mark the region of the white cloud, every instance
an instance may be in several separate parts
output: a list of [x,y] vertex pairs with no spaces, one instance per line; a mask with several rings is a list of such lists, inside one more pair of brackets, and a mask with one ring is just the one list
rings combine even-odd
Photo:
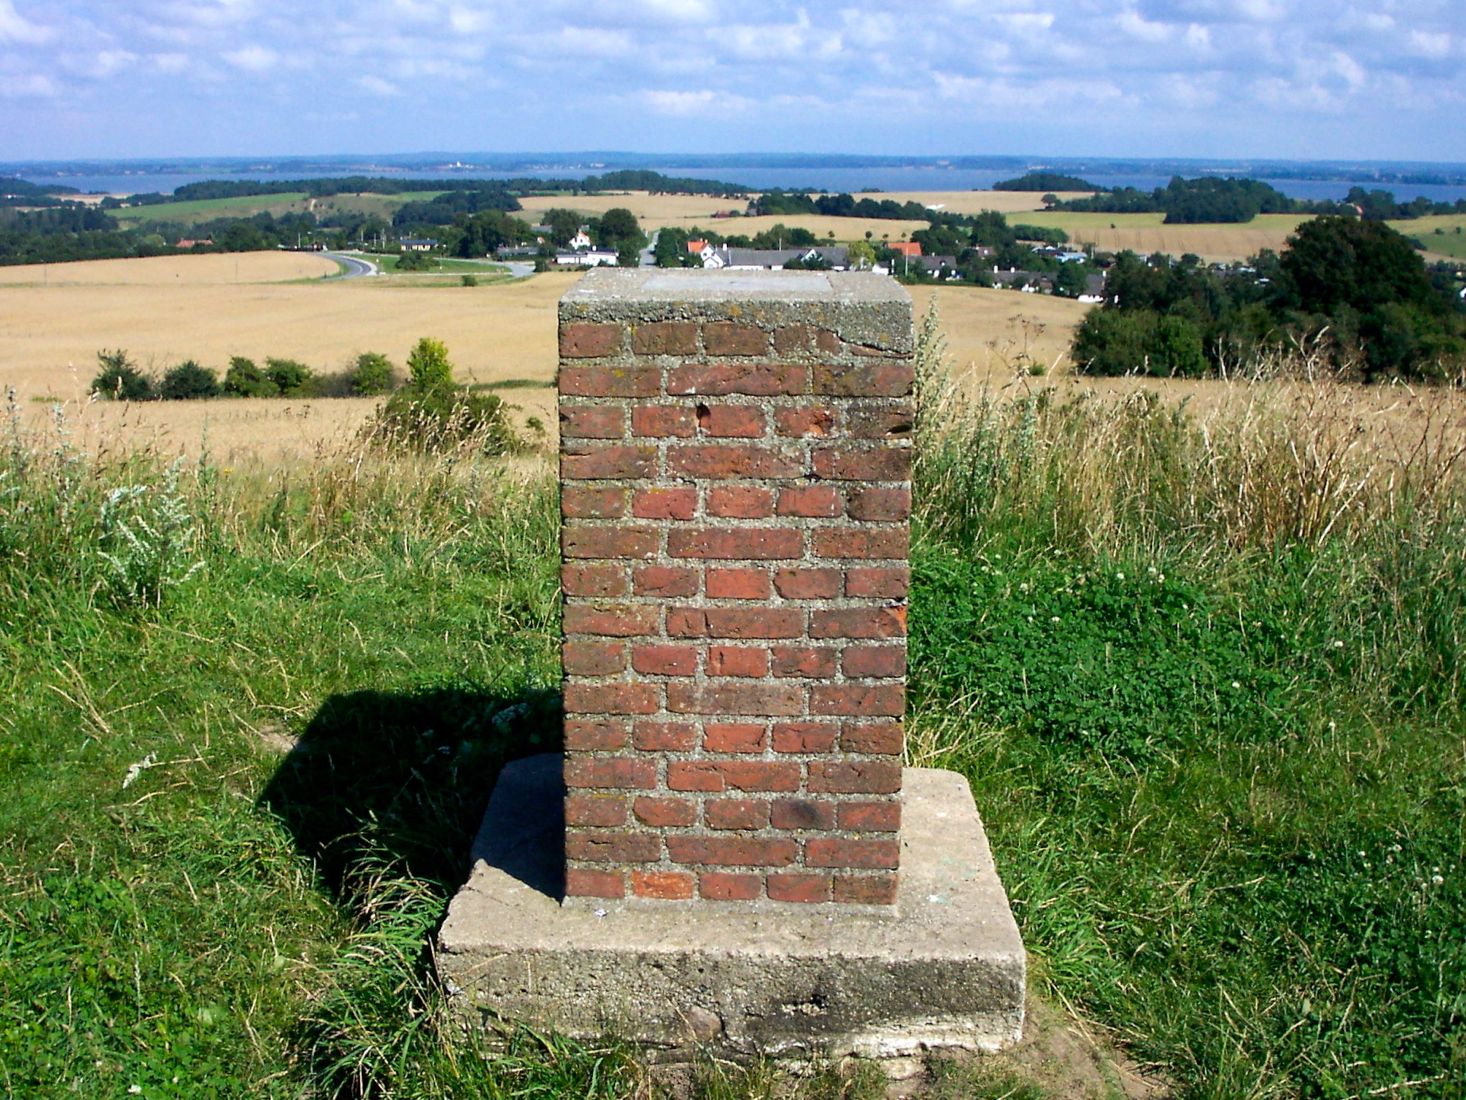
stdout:
[[395,84],[375,74],[367,74],[356,79],[356,85],[371,94],[383,97],[393,97],[401,94],[401,89]]
[[672,90],[648,90],[642,94],[642,99],[651,109],[659,114],[684,117],[726,113],[745,109],[750,105],[748,100],[739,96],[732,96],[705,89],[692,91]]
[[1432,33],[1416,30],[1411,32],[1409,39],[1410,51],[1420,57],[1432,59],[1442,59],[1450,54],[1452,41],[1449,33]]
[[223,59],[233,66],[247,72],[264,73],[274,68],[280,63],[280,55],[273,49],[258,45],[250,45],[235,50],[227,51],[222,54]]
[[13,0],[0,0],[0,43],[9,42],[33,45],[41,44],[50,40],[54,34],[51,28],[35,23],[23,17],[16,11]]
[[50,77],[43,74],[23,74],[18,76],[10,76],[0,81],[0,97],[15,99],[49,99],[58,97],[61,91],[59,87]]

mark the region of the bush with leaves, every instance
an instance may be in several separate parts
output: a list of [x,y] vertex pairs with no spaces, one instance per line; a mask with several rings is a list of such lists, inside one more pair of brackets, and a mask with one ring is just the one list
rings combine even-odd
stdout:
[[253,360],[239,355],[230,358],[230,364],[223,382],[223,393],[244,397],[271,397],[279,395],[279,387]]
[[158,389],[158,397],[167,400],[205,399],[218,396],[222,390],[216,373],[192,360],[188,360],[170,369],[165,375]]
[[359,355],[348,372],[351,392],[355,395],[364,396],[373,396],[389,392],[394,389],[397,381],[396,368],[386,356],[375,352],[364,352]]
[[507,454],[524,446],[508,422],[503,401],[497,396],[475,392],[452,383],[452,366],[446,346],[438,340],[423,337],[408,356],[409,382],[391,396],[367,430],[371,437],[388,445],[428,451],[471,449],[487,454]]
[[291,397],[302,397],[315,396],[317,391],[316,380],[312,370],[304,364],[290,359],[267,357],[265,372],[270,381],[275,385],[280,396]]
[[130,360],[124,349],[98,351],[100,370],[92,381],[90,392],[102,398],[130,401],[152,400],[155,396],[152,383]]

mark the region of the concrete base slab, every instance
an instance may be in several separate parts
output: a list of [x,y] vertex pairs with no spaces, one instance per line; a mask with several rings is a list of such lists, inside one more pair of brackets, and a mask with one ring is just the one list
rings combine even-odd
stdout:
[[996,1050],[1018,1040],[1022,1034],[1026,956],[965,778],[950,772],[908,768],[904,774],[900,895],[894,913],[780,903],[711,907],[701,903],[630,902],[571,909],[560,904],[563,846],[561,756],[545,754],[507,766],[493,793],[474,851],[472,876],[453,901],[438,937],[437,966],[457,1015],[472,1028],[520,1021],[582,1039],[613,1035],[656,1048],[708,1045],[726,1054],[783,1054],[899,1058],[941,1049]]

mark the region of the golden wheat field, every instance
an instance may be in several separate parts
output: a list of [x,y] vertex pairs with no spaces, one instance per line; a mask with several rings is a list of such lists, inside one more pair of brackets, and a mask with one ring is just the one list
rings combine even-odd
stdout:
[[1092,244],[1101,251],[1131,250],[1140,253],[1163,252],[1178,257],[1190,252],[1209,262],[1230,262],[1248,259],[1264,249],[1281,251],[1298,225],[1309,217],[1297,215],[1259,215],[1252,222],[1241,224],[1163,225],[1164,214],[1113,214],[1078,212],[1038,212],[1024,220],[1033,224],[1063,229],[1075,245]]
[[[430,335],[447,343],[462,381],[488,384],[519,380],[542,383],[498,390],[515,407],[519,423],[536,416],[554,436],[555,303],[582,275],[552,272],[521,281],[479,287],[406,285],[399,280],[298,281],[303,271],[321,272],[320,258],[266,253],[238,256],[242,281],[228,279],[234,256],[206,256],[87,264],[50,266],[56,281],[37,280],[37,269],[6,268],[0,288],[0,388],[13,388],[24,419],[35,425],[50,420],[57,401],[76,441],[90,451],[150,448],[164,454],[209,452],[217,463],[290,464],[351,443],[376,406],[375,399],[227,400],[122,404],[87,399],[99,349],[121,347],[157,375],[187,357],[221,370],[231,355],[298,358],[318,370],[337,370],[363,350],[381,351],[401,365],[415,340]],[[1147,389],[1202,411],[1248,398],[1248,387],[1213,381],[1078,378],[1070,372],[1066,348],[1087,307],[1073,301],[981,287],[911,287],[918,317],[935,301],[954,376],[964,385],[1003,392],[1053,384],[1065,392],[1117,397]],[[1387,428],[1432,417],[1466,439],[1466,401],[1457,393],[1389,387],[1336,387],[1368,423]]]

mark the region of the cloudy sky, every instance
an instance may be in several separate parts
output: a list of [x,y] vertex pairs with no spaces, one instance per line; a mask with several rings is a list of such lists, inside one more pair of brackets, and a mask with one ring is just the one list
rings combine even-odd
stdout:
[[1461,0],[861,0],[803,4],[753,0],[27,0],[0,0],[0,160],[94,157],[456,151],[767,151],[1466,160],[1466,3]]

